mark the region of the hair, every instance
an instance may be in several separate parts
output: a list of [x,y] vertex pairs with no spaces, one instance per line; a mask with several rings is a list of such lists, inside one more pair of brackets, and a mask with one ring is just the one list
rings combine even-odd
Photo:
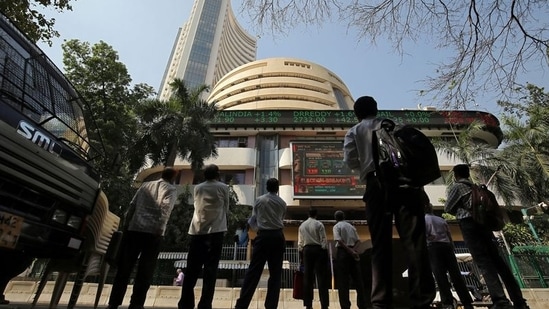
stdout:
[[470,176],[470,170],[468,165],[466,164],[457,164],[459,165],[455,165],[452,170],[456,178],[469,178]]
[[177,170],[176,170],[172,167],[167,167],[162,171],[161,178],[167,181],[173,181],[175,177],[177,174]]
[[369,96],[363,96],[358,98],[355,102],[353,107],[356,117],[360,120],[364,119],[370,116],[376,116],[378,111],[377,104],[377,103],[373,97]]
[[334,217],[336,221],[341,221],[345,219],[345,215],[343,211],[339,210],[338,210],[334,213]]
[[316,208],[310,208],[308,213],[309,215],[309,217],[313,217],[313,218],[317,216],[317,212],[318,213]]
[[211,165],[207,165],[204,170],[204,176],[206,180],[213,180],[218,178],[219,176],[219,170],[218,166],[214,164],[209,164]]
[[267,191],[271,193],[275,193],[279,191],[279,183],[278,179],[274,178],[269,178],[266,183],[266,187]]

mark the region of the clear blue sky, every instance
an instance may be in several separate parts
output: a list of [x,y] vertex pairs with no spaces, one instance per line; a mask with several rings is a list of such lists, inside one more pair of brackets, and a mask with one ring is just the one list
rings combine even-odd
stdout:
[[[349,32],[343,23],[334,22],[329,24],[298,27],[289,35],[273,37],[269,34],[262,34],[258,42],[257,59],[273,57],[295,57],[319,64],[334,72],[346,83],[355,99],[362,95],[370,95],[375,97],[381,109],[415,108],[418,103],[437,106],[440,102],[424,101],[418,94],[420,89],[425,88],[421,81],[435,74],[436,63],[443,61],[451,55],[446,52],[434,49],[432,45],[424,45],[421,40],[416,43],[410,42],[405,45],[406,54],[402,56],[392,49],[390,43],[380,41],[373,47],[366,41],[358,41],[355,33]],[[39,44],[42,48],[58,66],[62,69],[62,56],[61,43],[67,39],[78,39],[93,44],[103,40],[119,52],[120,59],[127,67],[134,83],[144,82],[158,89],[178,30],[189,17],[193,0],[161,0],[157,1],[113,0],[72,0],[73,10],[58,14],[47,10],[49,16],[56,17],[56,28],[61,35],[50,48],[45,44]],[[530,82],[549,88],[547,75],[540,70],[522,75],[517,82],[522,83]],[[491,112],[499,116],[495,97],[487,95],[477,99],[477,109]],[[240,13],[240,0],[233,0],[233,9],[242,25],[252,34],[258,34],[257,26],[250,24],[246,15]]]

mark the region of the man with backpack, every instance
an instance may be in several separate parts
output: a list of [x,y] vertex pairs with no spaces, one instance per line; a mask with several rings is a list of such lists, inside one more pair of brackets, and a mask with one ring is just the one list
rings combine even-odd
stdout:
[[408,276],[410,308],[429,308],[435,296],[436,291],[431,271],[426,243],[424,212],[421,196],[422,188],[403,186],[396,182],[392,183],[381,181],[376,172],[374,157],[374,151],[373,132],[380,128],[382,120],[377,118],[377,103],[372,97],[364,96],[357,99],[354,105],[354,111],[359,123],[351,128],[346,134],[344,141],[344,161],[352,169],[359,170],[361,181],[366,184],[366,190],[363,197],[366,207],[366,215],[372,243],[372,281],[371,302],[373,308],[394,308],[393,301],[393,290],[392,243],[393,218],[404,249],[404,253],[408,258]]
[[[500,255],[498,250],[497,241],[491,229],[474,220],[472,212],[471,185],[469,165],[464,164],[459,164],[453,167],[453,171],[455,183],[448,188],[445,212],[455,215],[459,222],[463,238],[475,262],[482,274],[492,301],[494,305],[490,308],[497,309],[527,309],[529,308],[523,296],[522,292],[511,271],[504,260]],[[502,281],[513,304],[511,304],[505,293],[501,281]]]

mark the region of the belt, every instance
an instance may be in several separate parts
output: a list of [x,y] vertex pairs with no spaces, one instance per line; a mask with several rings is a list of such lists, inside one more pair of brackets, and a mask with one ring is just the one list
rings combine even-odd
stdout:
[[269,233],[280,232],[283,230],[281,229],[261,229],[263,230],[258,230],[257,234],[264,233]]

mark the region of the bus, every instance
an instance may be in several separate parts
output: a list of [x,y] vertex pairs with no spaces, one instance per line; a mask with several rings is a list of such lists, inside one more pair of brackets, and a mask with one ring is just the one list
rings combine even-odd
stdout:
[[85,117],[84,101],[64,75],[38,46],[31,41],[6,17],[0,14],[0,258],[16,252],[26,257],[51,258],[74,258],[81,250],[84,240],[82,233],[89,215],[101,194],[100,176],[93,164],[103,153],[100,135],[94,123]]

